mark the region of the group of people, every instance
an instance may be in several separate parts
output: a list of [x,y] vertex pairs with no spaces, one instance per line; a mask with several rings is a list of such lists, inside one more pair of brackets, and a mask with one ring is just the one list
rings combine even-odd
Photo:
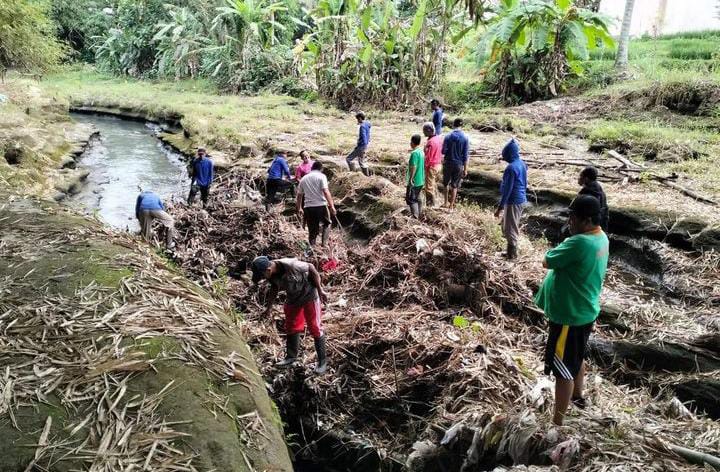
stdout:
[[[584,409],[586,402],[583,393],[586,345],[600,309],[599,300],[609,257],[609,243],[606,233],[609,219],[607,201],[595,168],[587,167],[581,171],[578,180],[581,190],[568,208],[567,238],[546,253],[542,263],[549,271],[534,299],[550,321],[544,358],[546,374],[552,373],[556,380],[553,421],[561,426],[569,404]],[[317,355],[316,374],[327,372],[326,336],[322,326],[322,305],[327,299],[320,274],[313,264],[292,258],[271,259],[261,255],[251,262],[252,279],[257,285],[262,279],[269,282],[266,310],[269,317],[279,292],[286,293],[283,308],[285,316],[286,353],[279,366],[290,366],[298,360],[302,334],[307,327],[314,340]],[[463,123],[459,117],[452,122],[452,131],[443,137],[444,112],[438,101],[432,100],[432,120],[423,124],[424,147],[419,133],[411,137],[406,176],[406,201],[414,218],[421,218],[423,194],[428,205],[436,207],[438,183],[444,188],[444,208],[455,209],[457,194],[468,171],[469,141],[462,129]],[[266,185],[266,205],[276,204],[278,192],[290,192],[294,197],[297,214],[308,231],[308,242],[315,247],[319,236],[322,247],[328,245],[330,228],[337,212],[321,162],[312,160],[308,152],[304,150],[299,153],[300,161],[292,174],[285,151],[281,151],[275,156],[268,170]],[[495,216],[501,218],[502,231],[507,241],[506,258],[517,259],[521,217],[527,201],[527,167],[521,158],[519,141],[512,137],[502,149],[501,157],[507,164],[503,173]],[[136,215],[146,238],[152,238],[152,221],[157,220],[167,229],[166,244],[172,248],[174,224],[156,193],[146,191],[139,194],[136,205]],[[203,205],[207,204],[214,175],[212,161],[202,147],[188,167],[191,182],[188,205],[200,194]],[[371,174],[366,160],[371,126],[363,113],[356,113],[359,128],[357,144],[345,160],[352,171],[358,168],[366,175]]]

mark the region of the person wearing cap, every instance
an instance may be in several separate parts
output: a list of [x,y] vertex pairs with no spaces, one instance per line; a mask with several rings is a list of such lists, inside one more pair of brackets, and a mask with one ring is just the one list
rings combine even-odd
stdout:
[[600,296],[606,272],[609,254],[609,240],[599,225],[601,209],[600,201],[591,196],[581,195],[570,204],[568,225],[572,236],[547,252],[542,265],[549,270],[535,298],[535,302],[548,319],[549,331],[545,352],[545,374],[553,373],[556,378],[553,423],[561,425],[570,402],[580,408],[586,407],[583,392],[586,346],[595,321],[600,311]]
[[267,316],[271,315],[272,307],[279,292],[283,290],[286,294],[286,300],[283,307],[285,316],[286,344],[286,357],[276,365],[280,366],[290,366],[297,360],[301,339],[301,335],[304,331],[306,324],[313,338],[317,355],[316,374],[324,374],[327,368],[326,351],[326,337],[323,331],[321,321],[322,313],[321,302],[327,302],[327,295],[323,288],[320,275],[313,264],[293,258],[285,258],[272,260],[265,256],[259,256],[253,260],[251,267],[253,275],[252,280],[256,284],[265,279],[269,281],[270,287],[267,297]]
[[191,186],[187,201],[190,206],[194,201],[196,194],[200,191],[203,206],[207,205],[211,185],[214,175],[214,168],[213,163],[207,154],[205,149],[201,147],[197,149],[197,155],[192,161],[190,166],[189,173],[191,180]]
[[356,170],[354,161],[356,160],[362,173],[367,176],[369,175],[369,169],[365,161],[367,151],[370,141],[370,135],[371,123],[366,118],[364,112],[358,112],[355,116],[359,126],[358,131],[358,138],[356,146],[350,154],[346,158],[347,165],[350,170]]
[[166,229],[166,247],[170,249],[174,248],[174,220],[165,210],[162,200],[157,194],[151,191],[141,191],[136,200],[135,213],[140,225],[143,238],[147,241],[152,241],[153,237],[152,230],[153,221],[158,220]]
[[514,137],[502,149],[502,159],[507,162],[500,187],[501,198],[495,212],[496,218],[502,215],[501,224],[503,234],[507,241],[506,257],[511,260],[516,259],[520,230],[520,221],[524,206],[527,201],[526,197],[527,177],[527,167],[520,155],[520,145]]
[[463,120],[457,117],[453,122],[453,131],[444,138],[442,147],[443,161],[443,185],[445,189],[445,207],[454,210],[458,191],[461,186],[463,178],[467,177],[467,168],[469,156],[469,142],[467,137],[462,130]]
[[608,208],[606,195],[601,184],[597,181],[598,175],[598,170],[594,167],[588,166],[581,171],[578,178],[578,184],[582,187],[578,193],[578,195],[589,195],[597,198],[601,207],[600,222],[601,227],[607,234],[609,222],[609,208]]
[[302,150],[299,154],[301,159],[301,163],[297,167],[295,171],[295,178],[297,182],[300,182],[303,177],[311,172],[312,168],[313,162],[307,150]]
[[435,133],[435,128],[434,124],[430,122],[426,122],[423,126],[423,133],[427,139],[424,147],[425,167],[425,177],[426,179],[424,189],[427,207],[435,207],[438,203],[437,190],[438,180],[442,167],[442,151],[443,141],[442,136]]
[[307,224],[310,245],[315,246],[318,234],[322,233],[321,241],[324,248],[327,244],[332,222],[331,217],[337,215],[332,196],[330,192],[327,178],[322,171],[322,162],[317,161],[312,164],[311,172],[303,177],[299,185],[296,200],[296,209],[301,221]]
[[266,183],[266,189],[267,193],[266,206],[269,210],[270,205],[277,203],[276,196],[278,192],[284,192],[290,190],[294,197],[294,188],[290,178],[292,178],[287,160],[287,151],[281,150],[274,158],[268,170],[268,175]]

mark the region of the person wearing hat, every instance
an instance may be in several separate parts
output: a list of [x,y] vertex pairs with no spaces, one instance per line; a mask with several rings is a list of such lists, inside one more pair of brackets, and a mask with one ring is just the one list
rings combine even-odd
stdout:
[[606,232],[608,231],[609,217],[609,208],[608,208],[606,195],[601,184],[597,181],[598,175],[598,170],[592,166],[588,166],[581,171],[578,178],[578,184],[582,187],[578,193],[578,195],[589,195],[597,198],[600,203],[601,208],[600,221],[601,228]]
[[256,284],[265,279],[269,281],[270,289],[267,298],[267,315],[269,316],[278,293],[283,290],[286,294],[286,300],[283,307],[285,318],[286,340],[286,355],[283,361],[278,362],[277,366],[288,366],[294,363],[297,359],[302,334],[306,323],[314,340],[317,356],[316,374],[324,374],[327,368],[326,353],[326,337],[323,331],[321,321],[322,313],[321,302],[327,302],[327,294],[323,289],[320,275],[313,264],[292,258],[285,258],[272,260],[265,256],[259,256],[253,260],[251,267],[253,275],[252,280]]
[[500,187],[501,198],[495,212],[496,217],[502,216],[501,225],[503,234],[507,241],[506,257],[510,260],[517,259],[517,251],[520,234],[520,221],[523,211],[523,207],[526,203],[527,173],[527,167],[520,155],[520,147],[518,141],[512,137],[502,150],[502,159],[507,162]]
[[549,270],[535,298],[535,302],[544,312],[549,321],[549,332],[545,353],[545,374],[553,373],[556,379],[553,422],[557,425],[562,425],[563,419],[570,402],[580,408],[586,407],[583,391],[586,346],[595,321],[600,311],[599,299],[605,277],[609,254],[609,240],[599,225],[601,210],[600,202],[592,196],[581,195],[570,204],[568,225],[572,236],[547,252],[542,265]]
[[191,180],[191,186],[187,201],[189,206],[192,204],[197,193],[200,192],[203,206],[206,206],[208,201],[210,188],[214,175],[214,166],[212,161],[207,154],[205,149],[201,147],[197,149],[197,155],[191,163],[189,173]]

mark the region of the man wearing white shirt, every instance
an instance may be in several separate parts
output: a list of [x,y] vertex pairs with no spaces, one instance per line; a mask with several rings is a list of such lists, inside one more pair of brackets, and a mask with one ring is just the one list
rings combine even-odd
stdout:
[[302,221],[307,224],[309,236],[309,242],[311,246],[315,246],[318,235],[322,232],[322,246],[325,247],[328,241],[331,224],[331,218],[337,214],[329,188],[327,178],[322,172],[322,163],[317,161],[312,164],[311,172],[302,178],[298,187],[296,202],[297,211]]

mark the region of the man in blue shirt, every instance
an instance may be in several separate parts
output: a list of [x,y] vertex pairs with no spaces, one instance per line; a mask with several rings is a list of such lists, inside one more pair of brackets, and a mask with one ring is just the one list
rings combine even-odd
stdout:
[[292,178],[287,160],[287,151],[279,151],[272,162],[268,171],[268,177],[266,183],[267,196],[266,207],[269,211],[271,205],[277,203],[276,194],[279,192],[283,193],[289,190],[294,198],[294,188],[290,178]]
[[502,151],[502,159],[508,163],[504,171],[500,188],[501,198],[495,213],[496,218],[502,216],[501,224],[503,233],[507,241],[507,258],[511,260],[517,258],[517,250],[520,233],[520,220],[524,206],[527,201],[526,197],[527,179],[527,167],[520,157],[520,147],[516,139],[512,138],[504,147]]
[[432,121],[434,125],[435,129],[435,135],[438,136],[442,134],[442,131],[444,115],[443,109],[440,105],[440,102],[436,99],[431,100],[431,107],[433,111],[432,117]]
[[358,112],[356,115],[356,119],[359,125],[359,134],[356,146],[351,153],[347,156],[346,161],[350,170],[356,170],[353,161],[357,159],[360,169],[364,175],[369,176],[369,169],[365,161],[367,149],[370,141],[370,132],[371,124],[366,118],[364,112]]
[[145,240],[149,241],[153,241],[152,226],[154,221],[157,220],[166,228],[166,245],[171,250],[174,246],[173,235],[174,237],[174,220],[169,214],[165,212],[163,203],[160,197],[155,193],[151,191],[141,191],[136,200],[135,213],[141,227],[141,233]]
[[467,137],[462,130],[463,122],[461,118],[456,118],[453,123],[454,130],[444,138],[442,152],[444,157],[443,162],[443,185],[445,188],[445,202],[444,207],[454,210],[456,202],[458,190],[461,186],[463,178],[467,176],[467,167],[469,155],[469,142]]
[[206,206],[208,201],[210,186],[214,177],[214,168],[213,163],[207,154],[205,148],[198,148],[197,155],[193,160],[190,167],[189,172],[191,180],[191,186],[187,203],[191,206],[198,191],[200,192],[203,206]]

